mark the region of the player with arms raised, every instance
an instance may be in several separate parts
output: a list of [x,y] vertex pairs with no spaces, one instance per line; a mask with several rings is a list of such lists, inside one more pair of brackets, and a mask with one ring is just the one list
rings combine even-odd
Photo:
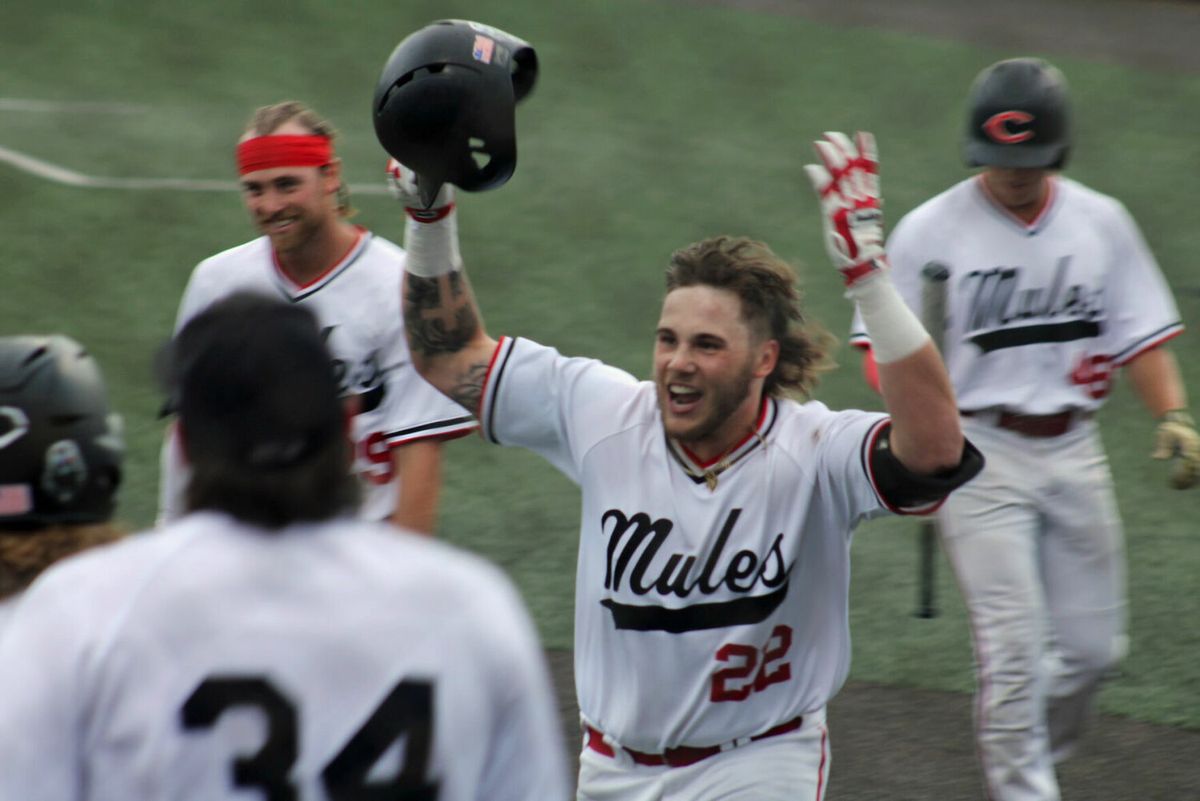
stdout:
[[[808,169],[821,197],[830,251],[875,334],[888,344],[881,359],[890,414],[830,410],[818,402],[798,403],[785,395],[811,388],[824,352],[802,322],[791,269],[760,242],[719,236],[681,249],[672,256],[654,350],[654,380],[645,382],[595,360],[567,357],[527,339],[492,338],[484,330],[458,254],[452,164],[470,165],[456,138],[447,135],[443,154],[406,150],[402,135],[381,143],[411,170],[390,173],[408,199],[405,318],[414,364],[432,384],[478,415],[486,439],[539,452],[583,489],[575,628],[576,688],[585,728],[578,798],[635,800],[743,798],[818,801],[825,790],[830,762],[823,711],[848,674],[848,596],[850,533],[858,521],[886,510],[929,510],[979,469],[980,457],[961,436],[953,393],[935,347],[892,288],[885,265],[873,139],[832,134],[817,146],[825,165]],[[429,70],[417,65],[396,83],[418,95],[425,80],[468,85],[478,71]],[[492,141],[486,122],[460,141]]]
[[407,798],[428,801],[560,801],[568,792],[562,738],[537,634],[511,583],[492,565],[446,544],[352,516],[359,485],[349,471],[351,419],[341,400],[341,384],[312,315],[303,308],[255,295],[234,294],[194,317],[173,341],[168,375],[183,446],[193,467],[186,516],[163,529],[59,562],[27,590],[0,645],[0,798],[69,801],[112,799],[305,799]]

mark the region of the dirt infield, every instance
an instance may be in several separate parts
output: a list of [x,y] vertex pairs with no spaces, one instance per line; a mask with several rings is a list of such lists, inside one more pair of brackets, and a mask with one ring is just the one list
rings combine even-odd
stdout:
[[[827,801],[954,801],[984,798],[971,737],[971,698],[964,694],[849,683],[829,706],[828,719],[833,757]],[[1079,801],[1200,801],[1200,733],[1103,715],[1088,734],[1077,756],[1059,766],[1059,778],[1064,798]],[[570,651],[549,651],[548,657],[559,700],[559,708],[573,770],[577,769],[578,715],[573,686]]]
[[[1139,0],[1006,0],[988,5],[949,0],[690,0],[691,4],[732,6],[768,14],[795,15],[825,22],[891,29],[1021,51],[1060,54],[1177,73],[1200,73],[1200,3]],[[985,798],[973,747],[970,695],[852,683],[843,689],[828,708],[833,757],[828,801],[950,801]],[[1109,716],[1101,716],[1075,756],[1058,767],[1063,798],[1080,801],[1200,801],[1200,733]],[[578,712],[574,696],[570,651],[553,651],[548,654],[558,693],[563,724],[572,757],[577,759]]]

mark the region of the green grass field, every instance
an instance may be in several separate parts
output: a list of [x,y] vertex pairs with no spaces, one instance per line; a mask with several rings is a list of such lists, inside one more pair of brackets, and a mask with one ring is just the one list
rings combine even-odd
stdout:
[[[802,266],[809,314],[843,335],[851,312],[820,247],[815,204],[801,170],[813,138],[825,130],[871,129],[879,137],[890,220],[965,175],[956,150],[964,95],[971,76],[991,61],[1012,55],[901,34],[817,25],[799,19],[663,2],[612,0],[563,4],[518,0],[495,6],[468,2],[212,2],[169,6],[141,0],[75,0],[55,5],[16,0],[0,30],[0,97],[123,106],[31,111],[0,105],[0,145],[92,176],[233,179],[232,144],[253,107],[291,97],[308,102],[341,127],[341,150],[351,182],[379,184],[383,158],[372,131],[369,108],[377,72],[400,37],[436,18],[477,18],[524,37],[538,48],[542,80],[518,115],[520,165],[504,189],[461,198],[463,250],[491,332],[524,335],[646,375],[665,259],[675,247],[718,232],[760,237]],[[88,343],[101,361],[126,422],[130,454],[120,516],[132,527],[146,526],[153,517],[161,425],[148,363],[170,330],[181,290],[197,260],[254,236],[236,193],[88,189],[64,186],[0,163],[0,334],[61,331]],[[1103,697],[1105,711],[1200,728],[1200,632],[1198,496],[1165,489],[1165,468],[1148,460],[1153,426],[1127,388],[1120,386],[1101,417],[1129,538],[1132,653]],[[1200,249],[1194,185],[1200,160],[1200,77],[1157,74],[1039,53],[1056,61],[1072,81],[1079,131],[1070,174],[1127,202],[1155,250],[1188,323],[1196,324],[1200,304],[1194,261]],[[522,587],[549,646],[569,647],[578,503],[576,489],[530,453],[488,447],[473,437],[450,446],[440,534],[500,561]],[[856,539],[853,593],[854,679],[967,691],[972,685],[970,648],[962,609],[945,564],[939,565],[943,617],[931,622],[914,620],[915,523],[890,519],[863,527]],[[875,407],[878,402],[859,380],[855,356],[841,348],[845,368],[826,377],[818,396],[832,406]],[[392,239],[403,235],[397,210],[386,196],[359,194],[359,222]],[[1194,335],[1175,344],[1189,385],[1200,395]]]

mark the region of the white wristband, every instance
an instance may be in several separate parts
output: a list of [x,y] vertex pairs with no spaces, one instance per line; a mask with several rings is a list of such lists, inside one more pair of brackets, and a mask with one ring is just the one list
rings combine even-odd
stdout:
[[411,216],[407,218],[404,244],[407,252],[406,271],[418,277],[432,278],[462,269],[462,261],[459,248],[456,210],[452,209],[443,217],[435,221],[419,221]]
[[863,322],[871,341],[871,346],[876,363],[883,364],[897,361],[915,353],[931,338],[916,316],[903,301],[896,290],[887,271],[878,271],[873,275],[860,280],[847,289],[845,296],[856,302]]

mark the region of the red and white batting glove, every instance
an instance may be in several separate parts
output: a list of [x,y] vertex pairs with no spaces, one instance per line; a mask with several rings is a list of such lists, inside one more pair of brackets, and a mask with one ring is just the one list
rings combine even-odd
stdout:
[[435,277],[463,268],[459,250],[455,193],[454,187],[449,184],[442,184],[432,204],[427,208],[422,204],[415,173],[391,157],[386,164],[386,180],[390,194],[404,205],[407,218],[404,243],[407,253],[406,272],[423,277]]
[[853,141],[841,132],[827,132],[822,140],[814,141],[814,147],[823,164],[806,164],[805,171],[820,201],[825,245],[833,263],[842,274],[845,285],[851,286],[887,268],[884,246],[883,222],[878,174],[879,170],[878,157],[874,136],[866,132],[857,132]]

